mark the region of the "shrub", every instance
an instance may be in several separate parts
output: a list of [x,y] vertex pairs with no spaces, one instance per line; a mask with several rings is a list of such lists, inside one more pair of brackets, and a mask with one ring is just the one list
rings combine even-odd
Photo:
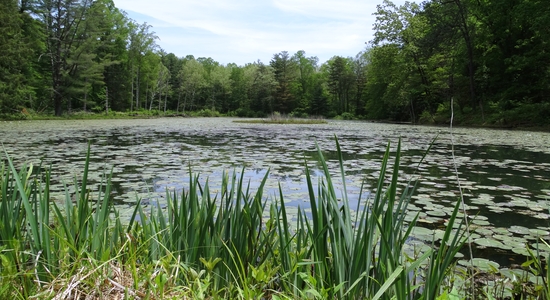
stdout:
[[97,106],[92,107],[91,111],[95,113],[100,113],[105,111],[105,107],[96,105]]
[[255,116],[254,112],[248,109],[244,108],[239,108],[234,112],[237,117],[242,117],[240,118],[249,117],[253,117]]
[[419,123],[422,124],[433,124],[435,120],[431,113],[428,113],[430,112],[426,110],[424,111],[423,111],[419,119]]
[[339,120],[354,120],[356,119],[354,114],[353,113],[345,112],[340,115],[334,117],[334,119]]
[[305,110],[303,109],[296,109],[290,113],[289,116],[289,117],[294,118],[308,118],[309,116]]
[[201,109],[201,110],[194,112],[191,113],[192,116],[199,117],[220,117],[221,115],[220,113],[214,110],[206,109]]

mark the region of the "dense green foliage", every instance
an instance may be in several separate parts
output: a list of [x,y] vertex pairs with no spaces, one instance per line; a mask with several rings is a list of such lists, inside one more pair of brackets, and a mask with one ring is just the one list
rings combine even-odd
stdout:
[[258,61],[241,66],[233,64],[222,65],[211,58],[188,56],[180,57],[162,50],[156,43],[157,37],[149,24],[139,24],[130,19],[109,0],[46,0],[26,1],[2,0],[0,10],[0,117],[23,118],[32,112],[60,115],[77,111],[96,112],[150,110],[184,113],[206,109],[230,116],[264,116],[276,112],[297,116],[314,115],[333,117],[399,121],[417,123],[444,123],[449,121],[452,104],[455,112],[455,122],[507,126],[530,125],[548,125],[550,110],[550,52],[548,48],[550,20],[550,8],[545,1],[515,0],[489,1],[465,0],[428,0],[421,4],[409,3],[399,7],[386,0],[377,7],[374,39],[355,57],[336,56],[323,63],[301,51],[294,54],[284,51],[274,54],[269,64]]
[[396,119],[429,122],[443,122],[451,116],[449,112],[452,101],[460,121],[470,121],[476,118],[490,124],[511,125],[526,123],[548,123],[549,105],[550,53],[546,50],[550,34],[547,28],[550,24],[548,4],[543,1],[506,0],[492,1],[455,0],[449,1],[434,0],[423,2],[421,6],[410,2],[399,8],[387,0],[378,6],[375,38],[368,51],[370,63],[367,68],[367,88],[364,95],[373,118],[392,117]]

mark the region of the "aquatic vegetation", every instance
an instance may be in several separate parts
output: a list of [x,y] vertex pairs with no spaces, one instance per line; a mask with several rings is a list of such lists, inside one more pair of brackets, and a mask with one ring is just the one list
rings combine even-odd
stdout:
[[297,119],[292,118],[288,119],[279,119],[275,120],[267,119],[256,119],[236,120],[232,122],[247,124],[245,123],[252,124],[303,124],[301,125],[308,124],[325,124],[329,123],[325,120],[321,119]]
[[268,118],[262,119],[235,120],[232,122],[239,123],[262,124],[303,124],[301,125],[308,124],[327,124],[328,122],[323,118],[318,117],[300,118],[295,117],[291,115],[283,115],[277,112],[271,114]]
[[[469,297],[468,279],[483,272],[498,275],[481,286],[481,296],[517,295],[534,298],[548,293],[548,275],[542,250],[546,243],[541,241],[539,248],[527,249],[532,258],[525,265],[529,270],[502,271],[491,261],[475,258],[475,270],[457,260],[464,238],[458,203],[454,204],[445,226],[439,232],[419,226],[421,214],[413,205],[416,185],[412,180],[403,187],[399,182],[401,143],[396,146],[393,159],[390,144],[386,146],[377,183],[371,194],[361,187],[356,207],[351,207],[347,186],[344,155],[340,143],[336,140],[338,168],[332,169],[317,146],[321,174],[314,183],[311,167],[305,162],[305,173],[309,206],[291,212],[285,201],[284,190],[279,186],[277,198],[270,201],[264,193],[269,172],[265,173],[259,186],[253,191],[244,178],[245,171],[222,174],[220,191],[211,193],[209,179],[202,181],[199,174],[190,174],[188,189],[166,191],[166,207],[159,202],[147,204],[138,198],[129,217],[122,217],[110,201],[112,178],[106,174],[97,192],[88,187],[92,156],[89,148],[80,178],[75,179],[72,187],[65,187],[64,201],[51,201],[51,171],[41,166],[23,165],[18,172],[8,153],[1,169],[0,242],[0,296],[24,299],[31,296],[61,299],[83,293],[95,298],[126,295],[135,298],[211,298],[346,299],[385,299],[411,297],[418,299],[433,299],[450,295],[460,298]],[[337,192],[333,172],[339,173],[343,184],[341,193]],[[542,234],[517,227],[517,233]],[[529,282],[533,288],[520,290],[515,288]],[[432,236],[423,243],[417,243],[421,235]],[[414,218],[406,212],[412,209]]]

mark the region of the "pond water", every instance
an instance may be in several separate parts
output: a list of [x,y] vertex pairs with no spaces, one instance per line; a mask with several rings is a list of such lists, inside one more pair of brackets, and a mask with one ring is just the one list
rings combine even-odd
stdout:
[[[130,211],[137,198],[142,198],[144,204],[163,203],[166,190],[181,190],[188,183],[189,170],[201,174],[202,182],[208,178],[212,192],[219,186],[223,172],[240,172],[244,169],[244,177],[254,191],[269,169],[266,195],[270,199],[277,197],[278,183],[282,186],[286,205],[308,209],[308,199],[305,183],[305,161],[312,168],[315,177],[322,175],[316,167],[317,158],[316,143],[321,148],[335,179],[339,178],[334,137],[338,137],[344,155],[347,185],[352,207],[357,205],[361,183],[365,182],[367,190],[376,182],[383,154],[389,141],[394,151],[400,137],[402,142],[401,180],[404,184],[410,179],[418,179],[418,187],[410,209],[412,214],[419,213],[419,225],[428,230],[418,230],[417,239],[431,240],[440,233],[444,220],[448,217],[460,195],[454,166],[456,162],[460,183],[475,232],[472,239],[476,254],[496,261],[503,265],[522,262],[526,243],[534,247],[539,238],[550,239],[550,134],[541,132],[455,128],[451,139],[450,128],[386,124],[346,121],[331,121],[327,124],[315,125],[235,124],[231,118],[166,118],[145,120],[85,120],[0,122],[0,140],[8,153],[20,165],[25,162],[51,167],[53,181],[52,190],[61,193],[65,182],[68,186],[82,173],[88,142],[91,142],[91,155],[90,178],[98,190],[102,175],[113,171],[113,201],[121,211]],[[429,145],[435,139],[434,145],[422,163],[418,164]],[[452,156],[452,141],[454,142],[455,161]],[[336,186],[341,188],[341,183],[336,179]],[[548,248],[542,247],[543,251],[550,252]]]

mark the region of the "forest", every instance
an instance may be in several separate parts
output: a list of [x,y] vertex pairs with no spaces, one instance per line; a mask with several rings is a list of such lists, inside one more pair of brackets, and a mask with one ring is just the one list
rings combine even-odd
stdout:
[[269,62],[255,61],[242,65],[218,63],[214,58],[189,55],[182,57],[166,52],[157,44],[158,38],[150,25],[132,20],[110,0],[0,0],[0,119],[24,119],[33,114],[60,116],[77,113],[104,113],[145,111],[183,115],[193,112],[208,114],[245,117],[262,117],[275,112],[298,117],[319,116],[330,118],[374,120],[420,124],[447,124],[453,113],[456,124],[508,127],[550,125],[550,7],[546,0],[429,0],[419,4],[411,2],[398,6],[387,0],[377,6],[374,38],[354,57],[334,56],[324,63],[302,51],[275,53]]

